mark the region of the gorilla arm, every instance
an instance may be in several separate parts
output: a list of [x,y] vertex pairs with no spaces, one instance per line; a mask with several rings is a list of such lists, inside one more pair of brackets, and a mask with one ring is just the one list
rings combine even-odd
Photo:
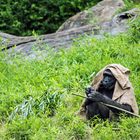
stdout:
[[[130,112],[133,112],[131,106],[128,104],[122,104],[118,103],[115,101],[114,101],[106,96],[101,94],[101,93],[95,91],[90,94],[88,94],[88,98],[85,102],[86,105],[88,105],[92,103],[93,102],[100,102],[114,106],[118,108],[120,108],[126,110]],[[108,107],[112,112],[117,113],[121,113],[121,111],[112,107]]]

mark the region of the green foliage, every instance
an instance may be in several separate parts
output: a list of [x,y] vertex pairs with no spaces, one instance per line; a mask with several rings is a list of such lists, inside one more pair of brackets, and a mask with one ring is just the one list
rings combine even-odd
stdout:
[[124,5],[123,10],[120,11],[126,11],[131,9],[135,7],[136,5],[133,0],[124,0],[125,6]]
[[68,0],[38,0],[40,1],[32,0],[17,0],[19,1],[13,0],[1,0],[0,3],[0,30],[9,33],[17,35],[23,35],[21,36],[28,35],[32,35],[33,30],[34,31],[38,34],[52,33],[52,32],[56,31],[61,24],[67,19],[71,16],[82,10],[86,8],[94,5],[101,0],[93,0],[95,1],[89,0],[72,0],[74,1]]
[[43,113],[44,113],[49,116],[53,116],[54,115],[57,108],[60,103],[60,99],[61,95],[59,93],[55,92],[56,93],[51,93],[51,91],[49,90],[45,92],[44,92],[42,96],[41,96],[36,99],[32,98],[29,94],[29,97],[25,97],[29,99],[24,99],[24,101],[20,104],[15,107],[14,112],[13,110],[9,117],[9,121],[11,121],[17,116],[15,115],[20,115],[22,120],[23,119],[26,118],[32,115],[39,115]]
[[139,41],[140,35],[140,14],[138,18],[137,16],[137,20],[134,20],[134,21],[130,23],[130,27],[131,27],[129,30],[130,38],[130,42],[139,43],[140,39]]
[[[80,139],[88,140],[92,139],[99,140],[106,140],[110,139],[119,140],[127,140],[131,139],[136,140],[140,138],[140,120],[136,118],[128,118],[124,116],[120,117],[120,121],[116,122],[103,121],[97,117],[91,122],[84,122],[77,116],[75,114],[81,104],[82,99],[71,95],[75,93],[83,95],[85,86],[87,86],[98,71],[106,65],[112,63],[120,63],[131,70],[130,80],[132,83],[134,88],[137,101],[140,107],[140,67],[139,55],[140,57],[140,47],[139,36],[137,35],[133,38],[134,33],[130,31],[126,34],[122,34],[115,37],[106,36],[103,40],[98,40],[89,36],[82,37],[76,41],[70,49],[65,50],[63,49],[57,52],[50,51],[45,59],[38,59],[30,60],[24,59],[24,56],[10,56],[5,53],[0,53],[0,95],[0,138],[3,140],[39,140],[37,139],[46,140],[82,140]],[[18,108],[15,113],[14,117],[9,122],[9,117],[16,107]],[[138,20],[135,25],[139,27]],[[138,34],[137,29],[135,34]],[[20,117],[25,115],[27,117]],[[131,30],[133,31],[133,25]]]
[[136,1],[138,0],[123,0],[123,1],[125,5],[125,6],[117,11],[117,13],[125,12],[126,11],[130,10],[134,8],[140,8],[140,3],[138,2]]

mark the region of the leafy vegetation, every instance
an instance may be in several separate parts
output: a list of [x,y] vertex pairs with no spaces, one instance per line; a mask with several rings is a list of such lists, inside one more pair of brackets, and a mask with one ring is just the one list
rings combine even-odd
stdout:
[[40,1],[32,0],[17,0],[19,1],[13,0],[1,0],[0,3],[0,30],[9,33],[16,35],[23,35],[21,36],[28,35],[32,35],[33,30],[34,31],[38,34],[52,33],[52,32],[56,31],[63,22],[70,17],[80,11],[88,7],[90,7],[94,5],[101,0],[93,0],[95,1],[89,0],[72,0],[74,1],[68,0],[38,0]]
[[93,122],[84,122],[74,113],[78,110],[82,100],[81,98],[73,96],[72,93],[84,95],[84,87],[89,84],[96,73],[107,64],[112,63],[120,63],[131,70],[131,74],[130,79],[133,84],[135,91],[137,101],[140,107],[140,97],[139,93],[140,81],[140,63],[139,59],[140,53],[140,46],[139,33],[137,30],[139,26],[138,21],[134,21],[128,34],[122,34],[115,37],[107,36],[102,40],[98,40],[89,36],[82,37],[77,40],[70,49],[57,52],[49,51],[46,59],[36,59],[30,60],[24,59],[24,56],[19,56],[17,55],[13,57],[9,56],[5,53],[0,53],[0,96],[0,138],[3,140],[36,140],[40,139],[45,140],[54,140],[58,139],[73,140],[91,139],[104,140],[112,139],[117,140],[139,139],[140,135],[140,118],[128,118],[124,116],[120,117],[120,122],[115,122],[103,121],[96,117]]

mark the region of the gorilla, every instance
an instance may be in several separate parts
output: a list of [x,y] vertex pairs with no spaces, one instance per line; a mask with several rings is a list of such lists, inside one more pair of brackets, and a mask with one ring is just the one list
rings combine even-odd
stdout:
[[[97,73],[92,82],[90,86],[85,89],[85,93],[87,98],[84,100],[78,113],[81,117],[87,119],[87,120],[91,119],[95,116],[99,116],[100,118],[105,119],[109,118],[110,119],[114,118],[114,116],[120,116],[118,115],[124,111],[119,110],[122,109],[128,111],[132,114],[138,115],[138,106],[135,97],[133,88],[131,83],[129,80],[129,73],[130,73],[129,69],[119,64],[109,64]],[[121,108],[119,109],[116,108]]]
[[87,97],[88,97],[85,102],[86,110],[86,118],[89,119],[90,119],[96,115],[97,115],[104,119],[109,118],[109,110],[113,111],[116,114],[120,113],[120,111],[116,109],[110,107],[106,107],[106,106],[100,103],[101,102],[115,106],[126,110],[130,112],[132,112],[132,109],[130,105],[128,104],[121,104],[114,101],[112,99],[113,94],[116,81],[116,79],[113,75],[109,69],[106,69],[103,74],[103,78],[101,82],[97,91],[96,91],[91,87],[86,88],[85,91]]

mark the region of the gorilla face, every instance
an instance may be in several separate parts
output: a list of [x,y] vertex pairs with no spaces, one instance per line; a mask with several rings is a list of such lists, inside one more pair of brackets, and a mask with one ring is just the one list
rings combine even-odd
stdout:
[[115,87],[116,79],[113,75],[111,71],[108,69],[106,70],[105,70],[103,74],[103,78],[101,82],[101,86],[106,89],[110,90],[114,88]]

